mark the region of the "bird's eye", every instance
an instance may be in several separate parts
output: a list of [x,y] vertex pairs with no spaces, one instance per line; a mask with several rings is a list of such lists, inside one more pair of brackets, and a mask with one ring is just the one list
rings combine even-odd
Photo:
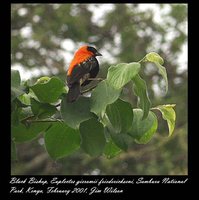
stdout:
[[87,49],[89,51],[93,53],[94,54],[98,51],[93,47],[88,46]]

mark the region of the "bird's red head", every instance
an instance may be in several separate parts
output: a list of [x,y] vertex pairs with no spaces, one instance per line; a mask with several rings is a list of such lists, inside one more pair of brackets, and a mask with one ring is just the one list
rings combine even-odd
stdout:
[[90,46],[85,45],[81,47],[76,51],[76,52],[73,59],[70,64],[67,75],[70,75],[75,65],[79,64],[79,63],[83,62],[89,58],[93,56],[102,56],[95,48]]

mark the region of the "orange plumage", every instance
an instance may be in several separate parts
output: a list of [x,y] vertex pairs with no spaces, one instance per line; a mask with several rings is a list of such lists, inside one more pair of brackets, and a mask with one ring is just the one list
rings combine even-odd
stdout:
[[83,46],[80,48],[78,50],[75,54],[73,59],[70,64],[69,67],[67,74],[69,76],[70,76],[73,70],[76,65],[85,61],[86,60],[90,57],[94,55],[93,52],[87,50],[88,45],[87,47],[86,45],[84,46]]

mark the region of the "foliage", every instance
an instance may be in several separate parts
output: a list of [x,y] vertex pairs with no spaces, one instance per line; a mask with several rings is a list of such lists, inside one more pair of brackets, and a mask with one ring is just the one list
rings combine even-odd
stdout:
[[[13,95],[12,104],[14,105],[18,102],[20,102],[12,113],[12,115],[18,117],[18,122],[16,126],[15,122],[15,118],[13,118],[12,125],[12,142],[25,142],[33,139],[43,132],[44,134],[46,150],[52,158],[57,159],[70,154],[81,147],[87,153],[92,156],[98,156],[104,154],[109,158],[116,156],[122,150],[127,151],[129,141],[134,141],[138,143],[145,144],[151,140],[157,129],[158,124],[156,116],[150,109],[151,104],[149,99],[145,81],[139,75],[142,62],[148,61],[163,64],[163,60],[157,53],[149,53],[140,62],[124,63],[113,65],[108,69],[107,79],[98,84],[96,88],[91,93],[91,98],[87,97],[80,97],[75,103],[67,103],[65,95],[66,89],[62,81],[56,77],[42,77],[36,81],[35,85],[26,85],[26,98],[30,98],[30,105],[24,104],[24,99],[17,96],[18,92],[13,90]],[[133,109],[130,103],[124,101],[119,98],[122,88],[133,80],[134,91],[138,99],[140,109]],[[169,129],[169,136],[171,136],[175,125],[175,112],[173,109],[174,105],[160,105],[155,107],[161,111],[164,119],[167,120]],[[14,70],[12,72],[12,83],[17,89],[24,85],[20,83],[20,78],[19,73]],[[23,107],[31,108],[31,116],[29,112],[21,119],[20,117]],[[54,103],[61,99],[61,108],[59,112]],[[163,78],[167,77],[166,70],[161,73]],[[55,117],[56,112],[60,113],[61,118]]]
[[44,140],[45,138],[45,143],[46,149],[51,157],[55,159],[57,159],[67,155],[75,151],[75,150],[79,148],[80,142],[79,132],[69,127],[64,123],[60,122],[56,122],[55,124],[54,122],[48,130],[46,130]]

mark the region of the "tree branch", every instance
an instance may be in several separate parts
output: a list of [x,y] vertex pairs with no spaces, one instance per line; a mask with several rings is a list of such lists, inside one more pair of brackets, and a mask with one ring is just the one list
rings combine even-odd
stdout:
[[101,78],[89,78],[86,80],[97,81],[103,81],[105,79]]
[[[87,93],[88,92],[92,90],[96,87],[98,86],[96,85],[93,86],[81,92],[81,94]],[[106,79],[101,78],[89,78],[86,80],[91,80],[102,81]]]
[[62,120],[57,119],[55,120],[39,120],[35,119],[35,120],[31,118],[36,117],[34,116],[30,116],[26,118],[25,117],[22,121],[21,119],[21,123],[29,123],[42,122],[53,122],[64,121]]
[[28,120],[29,123],[42,122],[63,122],[63,120]]
[[96,87],[98,86],[96,85],[93,86],[81,92],[81,94],[87,93],[88,92],[92,90]]

